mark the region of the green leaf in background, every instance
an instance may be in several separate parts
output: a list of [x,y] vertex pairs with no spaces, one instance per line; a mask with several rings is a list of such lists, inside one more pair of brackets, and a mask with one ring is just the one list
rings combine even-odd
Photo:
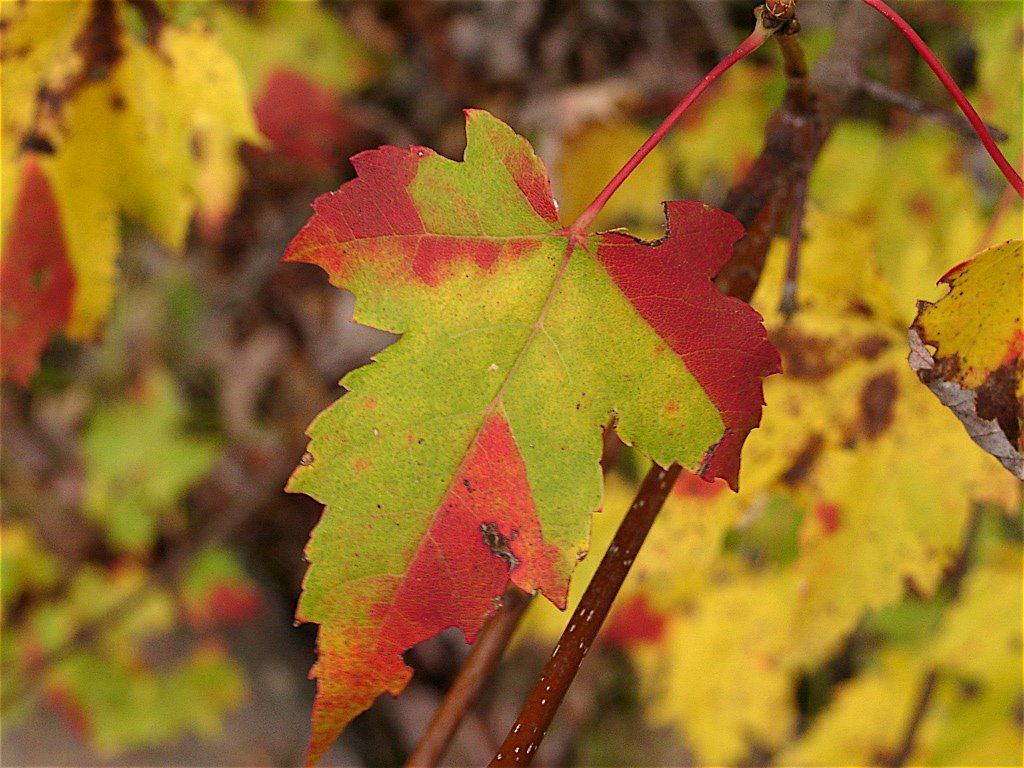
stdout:
[[109,405],[96,413],[85,431],[82,446],[86,467],[85,514],[104,528],[109,543],[118,550],[138,553],[149,547],[164,526],[178,523],[178,506],[189,489],[211,469],[219,454],[216,440],[189,434],[185,429],[188,412],[176,393],[171,379],[165,373],[151,373],[138,387],[129,399]]

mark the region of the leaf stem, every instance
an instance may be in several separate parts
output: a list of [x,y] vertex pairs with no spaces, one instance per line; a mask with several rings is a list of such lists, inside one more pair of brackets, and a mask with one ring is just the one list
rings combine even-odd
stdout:
[[963,112],[986,149],[1004,176],[1021,197],[1024,197],[1024,181],[1002,153],[985,124],[951,76],[928,46],[906,21],[882,0],[861,0],[893,24],[911,44],[926,62]]
[[518,717],[491,763],[489,768],[501,768],[508,765],[529,765],[583,659],[589,650],[640,548],[681,470],[677,463],[667,468],[653,466],[644,479],[634,500],[553,652],[527,699]]
[[759,7],[755,12],[757,19],[754,31],[731,53],[711,70],[680,102],[636,152],[615,175],[567,230],[576,239],[581,239],[612,196],[639,165],[670,131],[693,102],[723,73],[762,45],[780,28],[779,24],[769,26],[764,18],[763,7]]

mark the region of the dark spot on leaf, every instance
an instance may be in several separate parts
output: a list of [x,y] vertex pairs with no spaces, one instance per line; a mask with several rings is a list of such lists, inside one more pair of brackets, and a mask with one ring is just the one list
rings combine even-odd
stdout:
[[838,366],[834,360],[835,352],[833,341],[809,336],[792,326],[786,325],[771,335],[771,340],[782,356],[784,374],[790,377],[814,381],[825,378],[836,370]]
[[510,572],[520,565],[520,560],[512,551],[509,545],[509,539],[502,534],[497,523],[493,522],[483,522],[480,526],[484,544],[489,548],[492,554],[507,563]]
[[55,110],[61,106],[64,97],[62,93],[44,84],[39,87],[36,94],[36,99],[40,104]]
[[30,282],[33,289],[39,291],[43,289],[48,282],[51,270],[47,268],[39,269],[32,273]]
[[1015,364],[1011,361],[997,368],[977,390],[976,410],[979,417],[988,420],[996,421],[1012,446],[1020,446],[1020,441],[1024,414],[1016,396],[1019,372]]
[[888,371],[873,378],[867,383],[861,393],[860,402],[862,420],[861,425],[863,434],[869,439],[875,439],[887,429],[893,420],[895,399],[898,393],[898,386],[895,372]]
[[958,678],[957,683],[958,693],[962,699],[969,700],[977,698],[980,694],[982,690],[982,685],[976,680],[969,678]]
[[876,335],[865,337],[858,342],[856,348],[858,354],[863,357],[869,360],[875,359],[879,354],[890,346],[890,340],[882,336]]
[[110,98],[110,105],[113,110],[120,111],[124,109],[126,105],[123,96],[118,93],[113,93]]
[[470,493],[474,493],[475,491],[470,482],[469,478],[462,478],[462,482],[466,489]]
[[23,151],[30,152],[35,152],[43,154],[52,155],[55,153],[55,149],[50,140],[36,133],[29,133],[22,141],[21,147]]
[[872,317],[874,313],[870,306],[859,300],[854,300],[848,305],[848,309],[851,313],[867,317]]
[[121,30],[118,21],[115,6],[112,0],[96,0],[93,6],[93,12],[74,44],[75,49],[83,56],[85,79],[94,82],[104,80],[123,55],[120,39]]
[[909,207],[912,214],[916,217],[924,219],[930,219],[934,217],[935,213],[935,207],[930,198],[924,194],[920,194],[912,197],[909,203]]
[[197,161],[202,161],[204,153],[203,150],[202,142],[198,134],[192,133],[189,140],[189,147],[190,155]]
[[22,59],[28,56],[31,52],[32,48],[28,45],[22,45],[16,49],[9,51],[3,48],[0,48],[0,62],[10,59]]
[[818,457],[824,442],[820,434],[815,433],[810,436],[805,444],[801,449],[788,469],[781,476],[782,483],[792,486],[798,484],[808,475]]

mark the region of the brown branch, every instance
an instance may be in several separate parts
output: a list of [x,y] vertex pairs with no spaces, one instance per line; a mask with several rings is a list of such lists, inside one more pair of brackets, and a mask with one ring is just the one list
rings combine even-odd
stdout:
[[796,181],[790,218],[789,246],[785,278],[779,309],[787,320],[798,311],[796,296],[796,292],[799,269],[799,255],[803,235],[802,228],[806,204],[806,195],[809,179],[805,176]]
[[886,764],[892,768],[899,768],[905,765],[915,745],[917,733],[932,698],[938,677],[938,671],[932,668],[924,675],[912,715],[902,739],[898,750],[891,760]]
[[525,765],[529,763],[587,653],[663,503],[681,470],[678,464],[665,469],[655,466],[648,472],[627,514],[619,528],[551,657],[548,661],[514,724],[490,766],[496,768],[507,765]]
[[[792,206],[797,187],[809,174],[832,130],[852,98],[859,94],[860,70],[869,53],[882,42],[887,27],[871,10],[855,4],[840,19],[836,42],[817,63],[811,76],[812,100],[804,98],[802,82],[790,80],[785,101],[767,121],[765,147],[744,179],[729,192],[723,205],[724,209],[736,216],[747,229],[747,234],[734,246],[734,256],[716,277],[716,284],[725,293],[749,301],[763,267],[768,247]],[[797,66],[795,60],[786,66]]]
[[[500,659],[533,598],[510,583],[495,614],[490,617],[475,641],[469,654],[415,749],[406,762],[407,768],[429,768],[437,764],[446,751],[464,716]],[[605,476],[614,465],[623,445],[615,433],[614,424],[610,423],[604,431],[604,445],[600,463]]]

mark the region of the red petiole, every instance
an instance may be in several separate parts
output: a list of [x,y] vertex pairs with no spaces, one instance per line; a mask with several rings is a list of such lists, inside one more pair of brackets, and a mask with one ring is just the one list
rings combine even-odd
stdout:
[[584,238],[589,227],[611,197],[638,166],[675,125],[684,113],[709,86],[731,67],[757,49],[772,36],[778,27],[767,28],[762,22],[762,15],[759,14],[754,31],[731,53],[710,71],[673,110],[619,171],[615,175],[567,230],[578,239]]
[[951,76],[928,46],[906,21],[882,0],[862,0],[892,23],[907,39],[927,63],[963,112],[988,152],[1005,177],[1018,194],[1024,197],[1024,184],[1021,177],[1001,152],[981,118]]

